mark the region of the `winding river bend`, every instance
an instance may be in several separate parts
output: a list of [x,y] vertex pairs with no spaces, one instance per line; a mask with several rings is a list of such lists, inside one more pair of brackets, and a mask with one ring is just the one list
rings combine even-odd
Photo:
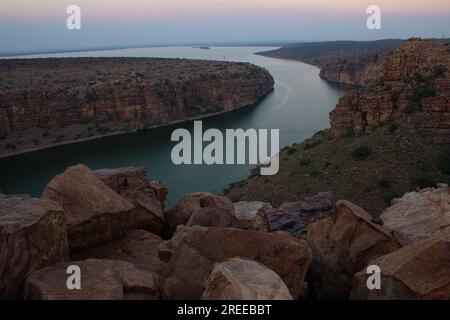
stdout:
[[[25,193],[38,197],[50,179],[70,165],[82,163],[93,169],[133,166],[147,166],[151,180],[160,180],[169,190],[168,207],[172,206],[182,194],[199,191],[220,193],[231,183],[247,177],[252,166],[244,165],[189,165],[175,166],[171,160],[171,149],[175,144],[170,141],[172,131],[176,128],[181,127],[193,130],[193,122],[189,122],[171,126],[51,148],[0,160],[0,190],[6,194]],[[224,131],[228,128],[280,129],[280,148],[304,140],[317,131],[329,126],[328,114],[344,91],[319,78],[319,68],[299,62],[276,59],[255,55],[259,51],[270,50],[270,48],[246,47],[215,47],[208,50],[184,47],[167,47],[165,48],[146,48],[36,55],[27,57],[80,57],[93,56],[98,57],[111,56],[186,58],[249,62],[267,68],[275,80],[275,90],[256,106],[209,118],[203,120],[203,129],[216,128]]]

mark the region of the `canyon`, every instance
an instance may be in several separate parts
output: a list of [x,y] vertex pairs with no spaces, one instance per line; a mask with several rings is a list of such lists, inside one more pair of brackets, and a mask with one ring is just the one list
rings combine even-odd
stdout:
[[[392,199],[411,190],[450,181],[450,48],[448,43],[413,38],[401,43],[394,51],[373,55],[369,64],[360,64],[369,70],[375,65],[375,69],[361,77],[366,85],[355,88],[344,95],[330,114],[330,129],[320,131],[307,140],[285,148],[280,154],[280,170],[278,175],[273,177],[259,177],[255,171],[246,179],[232,184],[224,192],[234,201],[266,201],[276,205],[327,190],[342,198],[358,203],[375,216],[380,215],[385,208],[389,206]],[[348,57],[346,63],[342,62],[343,68],[351,68],[352,63],[360,59],[358,53],[354,58]],[[354,82],[353,77],[345,77],[344,82]],[[342,81],[342,72],[335,75]],[[382,58],[383,64],[377,63]],[[341,68],[338,63],[334,68]],[[329,72],[323,68],[321,72]]]
[[272,76],[264,69],[248,63],[237,63],[180,59],[140,58],[47,58],[43,59],[0,59],[0,155],[4,156],[57,144],[96,138],[96,137],[145,129],[229,111],[256,104],[273,89],[274,83]]
[[367,86],[360,90],[349,93],[341,98],[335,109],[330,113],[331,132],[334,137],[340,137],[361,132],[370,132],[379,126],[392,124],[406,130],[412,130],[428,136],[430,143],[443,144],[450,143],[450,45],[414,38],[413,38],[401,44],[392,54],[383,57],[383,70]]

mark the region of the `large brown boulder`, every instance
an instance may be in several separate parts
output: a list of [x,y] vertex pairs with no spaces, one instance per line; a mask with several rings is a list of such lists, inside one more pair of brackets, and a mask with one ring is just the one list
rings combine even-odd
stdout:
[[[154,279],[152,273],[142,271],[138,269],[131,264],[123,261],[107,260],[94,260],[90,260],[61,263],[36,271],[29,276],[26,282],[26,298],[34,300],[123,300],[127,299],[140,300],[149,300],[158,299],[159,295],[157,283]],[[67,283],[70,276],[67,272],[69,266],[78,266],[80,269],[81,289],[69,289]]]
[[113,190],[95,176],[90,169],[83,165],[78,165],[69,168],[64,172],[51,180],[44,190],[42,197],[56,201],[63,207],[65,214],[70,248],[74,250],[99,245],[123,236],[128,229],[144,229],[149,231],[160,230],[159,222],[155,225],[154,215],[142,207],[137,207],[131,202]]
[[[177,205],[166,213],[166,217],[169,227],[171,233],[173,233],[179,225],[187,225],[191,226],[195,225],[225,227],[234,227],[239,224],[239,223],[233,214],[234,210],[233,203],[227,197],[219,196],[209,193],[195,193],[184,195]],[[213,215],[213,217],[208,216]]]
[[396,251],[373,260],[370,264],[378,266],[381,271],[381,289],[377,290],[368,290],[367,283],[368,275],[365,269],[355,275],[351,299],[370,299],[393,300],[406,299],[410,300],[417,299],[437,299],[450,300],[450,237],[438,239],[431,239],[406,246]]
[[268,203],[261,202],[257,201],[249,202],[244,201],[240,201],[233,204],[234,208],[234,215],[239,221],[243,229],[250,229],[264,232],[268,231],[267,210],[272,209],[272,206]]
[[238,258],[233,258],[220,263],[216,263],[213,270],[206,281],[202,297],[203,300],[293,300],[287,287],[277,274],[263,265],[254,261]]
[[28,196],[6,196],[0,194],[0,299],[17,299],[22,298],[25,278],[32,272],[43,267],[68,259],[69,252],[67,238],[65,217],[61,207],[52,201],[32,198]]
[[95,176],[101,180],[115,191],[133,203],[136,207],[140,207],[148,210],[155,220],[155,228],[154,232],[159,234],[162,230],[165,218],[164,215],[164,203],[168,193],[166,188],[156,181],[150,182],[148,179],[147,171],[145,168],[141,168],[127,167],[129,168],[107,169],[103,169],[94,171]]
[[195,226],[191,226],[179,225],[176,229],[171,239],[163,241],[159,244],[157,249],[159,258],[163,261],[168,262],[176,248],[178,247],[184,237],[193,232],[198,230],[202,230],[204,231],[209,229],[205,227]]
[[372,222],[372,217],[361,208],[347,201],[339,201],[336,205],[334,211],[322,218],[308,225],[307,232],[307,241],[313,252],[314,258],[311,267],[311,285],[318,299],[347,299],[350,293],[354,274],[366,266],[369,261],[394,250],[398,248],[398,244],[389,232],[383,227]]
[[221,262],[229,258],[240,257],[258,261],[279,275],[288,287],[293,298],[297,299],[304,294],[305,284],[304,280],[312,258],[311,251],[305,243],[283,232],[277,233],[269,233],[247,230],[215,228],[211,227],[189,232],[181,240],[172,255],[165,272],[162,287],[162,299],[199,299],[202,295],[204,282],[214,267],[214,263]]
[[403,244],[406,244],[426,239],[435,236],[450,236],[450,189],[447,185],[442,185],[437,188],[428,188],[415,192],[405,194],[402,198],[394,200],[391,207],[387,208],[381,216],[384,226],[394,231]]
[[76,252],[71,255],[71,260],[101,259],[126,261],[132,264],[139,269],[145,271],[154,272],[157,279],[162,272],[165,262],[158,257],[158,246],[162,243],[162,239],[158,236],[143,230],[134,230],[126,232],[124,238],[123,238],[109,242],[109,243]]

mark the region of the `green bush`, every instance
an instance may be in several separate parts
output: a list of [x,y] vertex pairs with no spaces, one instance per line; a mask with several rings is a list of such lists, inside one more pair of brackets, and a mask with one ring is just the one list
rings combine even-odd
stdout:
[[308,150],[316,147],[322,143],[320,140],[316,140],[318,141],[310,142],[305,143],[304,148],[304,150]]
[[300,165],[303,166],[309,166],[311,164],[311,160],[309,159],[303,159],[300,161]]
[[438,157],[438,162],[437,164],[438,168],[443,174],[450,175],[450,154],[446,152],[445,153],[441,153]]
[[432,97],[436,96],[436,90],[432,87],[419,87],[421,88],[417,88],[414,92],[414,99],[415,101],[419,101],[423,98]]
[[379,186],[382,188],[387,189],[391,187],[392,183],[389,179],[386,178],[382,178],[379,182]]
[[311,173],[311,177],[318,177],[322,174],[321,173],[320,171],[315,169],[316,170],[312,170]]
[[425,176],[419,176],[421,177],[417,177],[415,181],[415,185],[419,188],[422,189],[430,187],[435,187],[437,183],[432,177]]
[[5,148],[11,150],[15,150],[17,148],[15,144],[7,143],[9,144],[6,144]]
[[396,123],[391,123],[389,127],[389,132],[391,133],[395,133],[399,127],[400,126]]
[[88,124],[90,121],[91,120],[87,117],[84,116],[80,118],[80,124]]
[[295,148],[289,148],[287,152],[288,156],[289,155],[295,154],[298,150]]
[[368,157],[372,155],[373,152],[372,151],[368,146],[361,146],[356,148],[355,148],[352,153],[352,155],[355,159],[359,160],[363,160],[368,158]]

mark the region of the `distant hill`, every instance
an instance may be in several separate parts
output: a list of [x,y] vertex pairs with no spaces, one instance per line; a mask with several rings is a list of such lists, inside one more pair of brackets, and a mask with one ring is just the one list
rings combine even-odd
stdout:
[[277,58],[297,60],[322,67],[326,63],[339,61],[353,55],[373,55],[388,50],[394,50],[398,45],[404,41],[399,39],[386,39],[388,40],[368,41],[341,41],[319,42],[292,44],[286,45],[279,49],[256,53],[265,56]]

